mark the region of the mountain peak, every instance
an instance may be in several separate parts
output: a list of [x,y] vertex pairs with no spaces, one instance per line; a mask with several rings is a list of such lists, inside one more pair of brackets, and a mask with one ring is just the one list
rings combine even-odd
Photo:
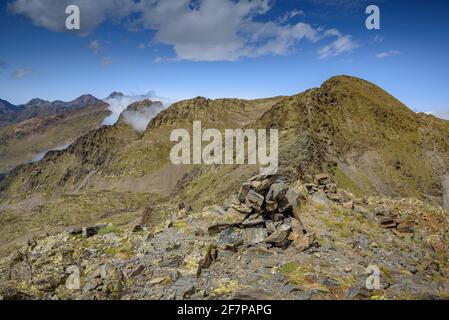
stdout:
[[360,92],[377,94],[381,93],[389,95],[387,92],[377,85],[369,81],[359,78],[352,76],[344,75],[335,76],[330,78],[324,82],[321,86],[322,89],[337,89],[344,90],[352,92],[358,91]]
[[25,104],[28,105],[35,105],[46,104],[50,102],[48,100],[44,100],[39,98],[35,98],[31,99],[28,103]]
[[91,105],[95,105],[102,101],[90,94],[84,94],[86,95],[82,95],[76,99],[68,103],[72,106],[75,107],[81,107]]
[[111,93],[106,99],[109,99],[120,98],[124,96],[125,95],[121,92],[119,92],[115,91]]
[[4,115],[11,114],[15,113],[21,110],[21,107],[17,106],[14,105],[7,101],[6,100],[0,99],[0,115]]
[[133,103],[128,106],[126,110],[129,111],[140,111],[143,109],[156,105],[159,107],[163,106],[162,105],[162,103],[158,101],[153,101],[149,99],[144,99],[144,100],[136,102]]

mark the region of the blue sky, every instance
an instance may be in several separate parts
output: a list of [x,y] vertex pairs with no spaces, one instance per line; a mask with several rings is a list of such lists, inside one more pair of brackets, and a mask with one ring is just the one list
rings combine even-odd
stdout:
[[[130,94],[140,94],[153,90],[159,95],[177,100],[199,96],[252,98],[294,94],[319,85],[332,75],[347,74],[364,78],[381,86],[415,110],[443,115],[449,110],[449,1],[412,1],[390,0],[373,1],[325,0],[251,0],[161,0],[110,0],[98,1],[76,0],[11,0],[0,3],[0,97],[16,104],[24,103],[35,97],[51,100],[70,100],[88,92],[102,99],[115,90]],[[81,11],[81,32],[75,33],[64,30],[65,8],[69,4],[79,4]],[[370,4],[377,4],[381,10],[381,30],[367,30],[365,26],[365,8]]]

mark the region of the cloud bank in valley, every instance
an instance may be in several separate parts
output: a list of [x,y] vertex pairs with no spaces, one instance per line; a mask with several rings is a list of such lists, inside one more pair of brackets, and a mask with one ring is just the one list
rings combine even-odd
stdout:
[[140,133],[144,132],[147,128],[150,121],[158,114],[166,108],[163,104],[158,103],[154,103],[137,111],[133,110],[125,110],[122,114],[125,123],[133,127],[136,131]]
[[[141,133],[145,131],[150,121],[158,114],[167,108],[173,103],[170,99],[158,96],[154,91],[151,91],[143,95],[134,95],[130,96],[115,92],[106,99],[102,100],[109,104],[108,108],[112,113],[102,121],[102,125],[112,125],[116,124],[120,116],[122,116],[125,123],[133,127],[136,131]],[[39,152],[29,161],[32,163],[37,162],[43,159],[48,152],[65,150],[72,142],[57,147]],[[155,102],[138,110],[126,110],[131,104],[145,100],[148,99]]]
[[[103,101],[109,105],[108,109],[113,113],[104,119],[102,125],[114,125],[122,114],[124,121],[133,127],[137,132],[144,132],[148,124],[158,113],[167,108],[173,103],[170,99],[158,96],[154,91],[150,91],[146,94],[140,95],[125,95],[118,93],[112,94]],[[131,104],[145,100],[146,99],[156,102],[151,105],[140,110],[126,110]]]
[[51,149],[45,150],[36,154],[30,161],[30,163],[32,163],[37,162],[43,159],[48,152],[53,151],[60,151],[64,150],[69,147],[72,142],[65,144]]

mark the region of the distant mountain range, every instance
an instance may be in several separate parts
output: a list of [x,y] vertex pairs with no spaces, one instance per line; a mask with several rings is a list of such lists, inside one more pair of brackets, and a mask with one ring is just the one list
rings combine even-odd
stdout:
[[88,132],[99,127],[104,119],[109,115],[108,104],[91,95],[83,95],[71,102],[56,101],[52,102],[36,98],[23,105],[14,105],[4,100],[0,100],[0,173],[5,173],[18,165],[32,161],[48,151],[60,148],[67,145]]
[[112,99],[124,97],[124,94],[123,93],[114,91],[115,92],[113,92],[104,100],[111,99]]
[[0,99],[0,117],[2,118],[6,115],[10,115],[18,112],[24,109],[19,106],[16,106],[12,104],[5,100]]
[[71,111],[86,107],[100,104],[104,102],[89,94],[83,95],[72,101],[66,102],[57,100],[52,102],[36,98],[32,99],[28,103],[21,105],[14,105],[4,100],[0,100],[0,126],[3,126],[20,122],[21,121],[33,118],[58,114],[62,113],[66,111]]

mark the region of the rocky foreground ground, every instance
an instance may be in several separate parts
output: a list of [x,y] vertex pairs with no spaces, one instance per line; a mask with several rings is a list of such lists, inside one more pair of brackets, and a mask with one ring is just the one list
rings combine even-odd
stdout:
[[[299,182],[288,185],[279,177],[256,176],[243,184],[238,194],[230,196],[223,204],[204,208],[199,212],[194,211],[186,204],[168,204],[146,208],[141,221],[126,227],[117,227],[111,224],[72,228],[63,233],[30,239],[12,255],[0,262],[0,299],[301,299],[444,299],[449,297],[449,278],[448,243],[449,213],[414,199],[356,198],[333,183],[327,174],[315,176],[314,183],[303,184]],[[380,289],[366,289],[367,269],[370,265],[380,269]]]

